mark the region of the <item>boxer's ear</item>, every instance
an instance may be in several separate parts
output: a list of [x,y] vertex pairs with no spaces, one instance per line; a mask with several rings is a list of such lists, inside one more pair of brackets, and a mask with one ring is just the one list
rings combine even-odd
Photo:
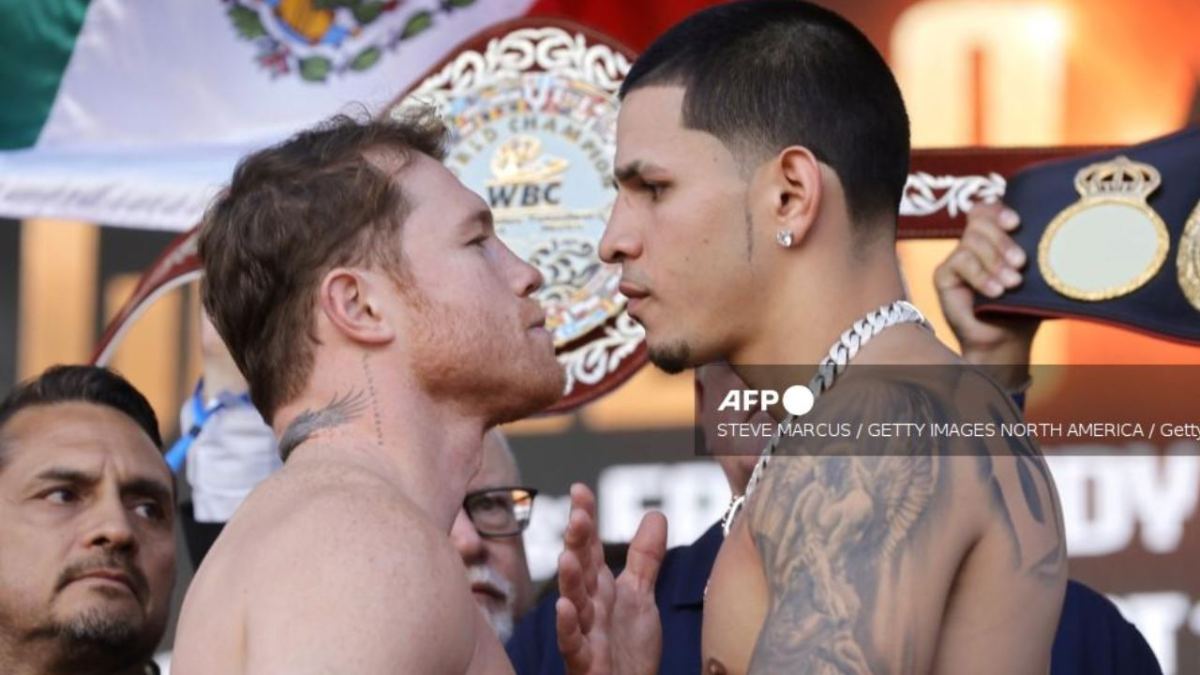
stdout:
[[769,195],[771,199],[771,218],[776,232],[791,234],[788,246],[800,245],[815,222],[820,211],[823,188],[823,176],[820,162],[807,147],[791,146],[776,154],[767,164],[765,178],[769,187]]
[[368,344],[383,344],[395,339],[395,330],[385,313],[382,292],[385,286],[376,274],[359,269],[338,267],[331,270],[324,275],[319,289],[318,306],[321,313],[333,328],[350,340]]

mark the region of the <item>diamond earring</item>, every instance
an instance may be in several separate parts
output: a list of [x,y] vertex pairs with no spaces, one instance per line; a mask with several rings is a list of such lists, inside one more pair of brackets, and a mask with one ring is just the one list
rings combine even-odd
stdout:
[[782,229],[777,232],[776,240],[779,245],[784,248],[790,248],[793,243],[793,236],[791,231],[784,229]]

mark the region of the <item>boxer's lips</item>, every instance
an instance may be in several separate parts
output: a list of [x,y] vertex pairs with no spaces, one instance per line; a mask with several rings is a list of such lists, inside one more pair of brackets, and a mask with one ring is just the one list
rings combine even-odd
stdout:
[[636,311],[638,307],[644,300],[650,296],[649,291],[639,284],[627,281],[622,281],[618,288],[619,292],[627,298],[626,309],[629,314],[638,319]]
[[546,316],[543,312],[535,320],[530,322],[526,328],[526,332],[532,334],[536,338],[545,340],[553,347],[553,337],[552,333],[546,326]]
[[638,299],[646,297],[650,295],[649,291],[641,285],[627,281],[623,281],[619,284],[618,289],[622,295],[629,299]]

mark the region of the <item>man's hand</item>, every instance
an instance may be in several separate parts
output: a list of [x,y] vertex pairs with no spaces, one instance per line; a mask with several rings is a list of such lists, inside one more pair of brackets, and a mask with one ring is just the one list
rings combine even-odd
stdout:
[[583,484],[574,484],[571,489],[571,510],[564,538],[564,550],[559,559],[559,587],[561,596],[556,604],[558,643],[569,674],[576,675],[648,675],[657,672],[662,650],[662,631],[654,596],[655,584],[666,549],[666,520],[660,513],[650,513],[644,517],[629,547],[625,570],[616,579],[604,563],[602,546],[596,527],[596,507],[594,494]]
[[[1027,256],[1008,235],[1019,226],[1019,218],[1015,212],[999,204],[974,206],[968,217],[968,223],[958,245],[935,271],[934,280],[943,312],[961,346],[964,359],[977,365],[1024,365],[1029,363],[1031,343],[1040,323],[1038,318],[1018,315],[982,320],[975,316],[973,308],[973,291],[990,298],[997,298],[1007,290],[1018,286],[1023,282],[1022,270],[1027,262]],[[1017,381],[1003,383],[1011,387],[1019,386],[1028,375],[1012,374]]]

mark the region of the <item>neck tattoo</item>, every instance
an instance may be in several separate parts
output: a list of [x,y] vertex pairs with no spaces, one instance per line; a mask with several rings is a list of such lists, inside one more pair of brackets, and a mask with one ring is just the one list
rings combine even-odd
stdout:
[[306,409],[299,414],[288,426],[281,435],[279,443],[279,450],[282,460],[286,462],[297,447],[311,438],[316,432],[345,424],[361,415],[367,405],[366,397],[361,390],[351,390],[344,395],[335,395],[326,406],[317,410]]

